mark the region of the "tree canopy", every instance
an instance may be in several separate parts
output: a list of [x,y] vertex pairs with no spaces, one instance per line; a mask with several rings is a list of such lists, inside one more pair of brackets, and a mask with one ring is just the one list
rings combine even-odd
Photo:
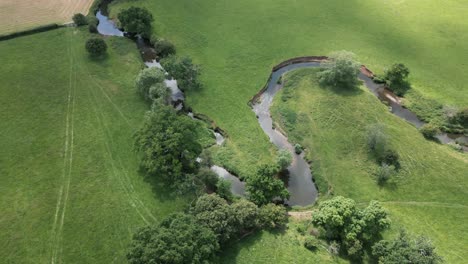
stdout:
[[134,235],[132,244],[129,252],[127,258],[131,264],[152,263],[169,263],[173,264],[196,263],[205,263],[214,257],[219,248],[219,244],[215,235],[212,230],[198,223],[192,215],[179,213],[171,215],[164,220],[161,224],[151,227],[146,227],[141,229]]
[[177,80],[178,85],[181,90],[185,91],[199,89],[201,85],[198,79],[200,74],[200,69],[198,65],[195,65],[189,57],[178,57],[174,55],[171,55],[161,60],[161,64],[168,73],[172,77]]
[[390,68],[385,71],[384,79],[388,87],[398,95],[402,96],[403,95],[410,89],[410,85],[407,79],[410,73],[409,69],[403,64],[401,63],[396,63],[398,64],[393,64]]
[[187,174],[196,172],[198,168],[195,160],[201,152],[202,148],[197,140],[195,132],[195,125],[189,117],[178,115],[172,107],[160,104],[156,104],[151,111],[147,112],[143,126],[135,133],[135,146],[141,155],[141,167],[149,176],[153,176],[158,178],[175,188],[179,185],[181,185],[188,179]]
[[258,205],[264,205],[269,203],[275,198],[285,199],[289,198],[289,192],[285,187],[283,182],[277,178],[278,171],[278,167],[275,165],[262,165],[258,170],[256,174],[248,178],[246,182],[246,191],[248,194],[249,199]]
[[[138,92],[144,99],[149,101],[161,97],[167,96],[167,88],[165,84],[164,85],[165,76],[164,72],[160,69],[155,67],[147,68],[140,71],[135,81],[135,85]],[[164,90],[166,90],[165,95]]]
[[356,57],[354,53],[346,51],[339,51],[331,54],[327,62],[323,63],[324,68],[318,75],[320,84],[330,86],[342,88],[346,88],[353,87],[359,83],[357,77],[360,71],[361,64],[356,61]]
[[89,54],[93,56],[98,56],[102,55],[106,52],[107,48],[107,45],[104,40],[100,38],[95,37],[87,40],[85,47]]
[[117,16],[121,26],[126,32],[134,34],[139,34],[145,37],[149,37],[151,34],[151,28],[152,28],[151,24],[154,20],[152,15],[147,9],[138,7],[132,7],[121,11]]

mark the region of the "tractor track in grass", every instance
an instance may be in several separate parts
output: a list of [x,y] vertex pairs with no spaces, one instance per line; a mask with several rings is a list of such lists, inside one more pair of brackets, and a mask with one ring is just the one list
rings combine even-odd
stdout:
[[75,99],[76,77],[76,71],[74,71],[74,63],[71,44],[72,44],[72,31],[70,34],[68,46],[68,52],[70,67],[68,92],[67,101],[67,108],[65,124],[64,162],[63,167],[63,172],[60,180],[61,184],[59,189],[56,207],[52,229],[52,250],[51,263],[56,263],[59,252],[61,249],[62,234],[66,208],[69,194],[72,173],[74,138],[74,117]]

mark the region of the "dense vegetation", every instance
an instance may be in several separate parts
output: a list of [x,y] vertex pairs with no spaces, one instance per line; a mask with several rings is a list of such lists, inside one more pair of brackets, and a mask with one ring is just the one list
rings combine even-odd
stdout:
[[[317,185],[323,195],[338,195],[353,199],[359,204],[367,203],[372,200],[378,200],[387,211],[392,223],[391,229],[383,235],[390,240],[401,226],[406,228],[410,234],[423,235],[432,240],[437,251],[449,263],[463,263],[465,254],[461,247],[466,246],[466,232],[462,231],[463,219],[467,217],[464,188],[468,184],[465,176],[468,169],[468,160],[464,154],[453,151],[450,147],[426,140],[415,127],[389,112],[386,106],[364,87],[355,90],[322,88],[318,83],[318,69],[302,69],[290,73],[283,78],[285,85],[274,100],[272,114],[277,124],[286,131],[291,142],[298,142],[305,147],[307,159],[312,161],[312,170]],[[386,179],[382,185],[376,184],[381,173]],[[296,119],[289,118],[291,112],[296,113]],[[379,153],[383,153],[383,159],[377,159]],[[394,168],[394,164],[398,165],[400,169]],[[281,96],[286,93],[288,97]]]

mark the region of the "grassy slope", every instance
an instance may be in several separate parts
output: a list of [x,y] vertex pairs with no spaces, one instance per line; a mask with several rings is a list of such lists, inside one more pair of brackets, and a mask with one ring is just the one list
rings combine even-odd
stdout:
[[303,245],[303,241],[305,237],[297,232],[296,227],[300,222],[291,219],[288,225],[289,229],[283,233],[276,232],[270,233],[264,231],[250,236],[246,238],[240,243],[235,243],[229,247],[223,255],[221,259],[220,263],[304,263],[348,263],[340,258],[331,256],[327,251],[325,243],[317,250],[312,252],[306,249]]
[[468,79],[467,61],[468,21],[465,17],[468,5],[460,0],[371,1],[313,0],[288,1],[284,0],[195,1],[145,0],[137,1],[118,0],[111,6],[114,17],[119,9],[134,5],[144,6],[150,9],[155,17],[154,29],[157,34],[174,41],[180,54],[191,56],[203,66],[203,76],[204,90],[189,95],[188,100],[195,110],[213,118],[230,136],[222,161],[227,166],[248,174],[256,163],[269,160],[272,149],[267,138],[256,122],[254,114],[247,105],[247,101],[262,87],[268,77],[271,66],[290,57],[308,55],[323,55],[335,50],[347,49],[356,53],[361,61],[380,73],[385,66],[395,62],[404,62],[412,70],[411,81],[418,90],[447,104],[468,105],[467,83]]
[[[0,259],[7,263],[42,263],[51,262],[53,252],[56,252],[57,260],[66,263],[98,263],[123,262],[125,252],[133,231],[147,221],[151,223],[175,210],[180,210],[186,203],[183,199],[173,198],[158,186],[155,190],[137,173],[138,164],[132,145],[132,135],[141,122],[146,108],[134,91],[133,81],[142,64],[134,44],[127,39],[107,38],[109,57],[102,61],[91,61],[83,49],[88,33],[71,29],[61,29],[31,36],[0,42],[0,59],[4,67],[0,69],[2,80],[0,84],[0,111],[2,115],[0,145],[0,209]],[[69,123],[67,131],[67,112]]]
[[[315,77],[316,69],[304,69],[290,73],[285,78],[286,86],[277,96],[272,107],[272,114],[281,126],[287,130],[291,141],[301,143],[308,149],[307,156],[311,160],[315,177],[328,180],[334,194],[352,198],[361,203],[366,203],[370,200],[375,199],[382,201],[391,214],[394,231],[403,226],[416,233],[427,235],[433,239],[439,251],[446,259],[448,263],[463,263],[467,256],[468,215],[467,190],[468,156],[454,151],[448,147],[425,140],[419,133],[416,128],[388,112],[383,104],[364,87],[351,92],[337,91],[318,87]],[[380,188],[376,184],[372,174],[377,165],[366,149],[366,126],[374,123],[380,123],[385,125],[393,146],[401,156],[402,169],[399,174],[400,179],[398,184]],[[284,102],[281,98],[285,91],[292,97]],[[285,118],[285,113],[297,113],[296,118]]]

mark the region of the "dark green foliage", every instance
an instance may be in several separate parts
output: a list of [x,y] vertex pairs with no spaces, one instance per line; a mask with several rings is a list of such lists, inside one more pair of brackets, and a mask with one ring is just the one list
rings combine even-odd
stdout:
[[225,243],[234,236],[237,232],[236,221],[235,216],[232,209],[226,201],[222,198],[215,194],[209,195],[204,195],[199,198],[196,203],[191,212],[195,217],[200,224],[206,227],[211,229],[216,235],[221,243]]
[[12,39],[18,37],[25,36],[41,32],[45,32],[48,31],[62,27],[63,26],[53,23],[55,24],[49,24],[36,27],[27,30],[14,32],[12,33],[4,34],[0,34],[0,41],[5,40]]
[[436,125],[429,123],[430,124],[426,124],[419,129],[419,130],[423,136],[427,139],[434,139],[439,131],[438,127]]
[[319,247],[320,243],[317,238],[316,238],[313,236],[307,236],[304,242],[304,247],[312,251],[314,251]]
[[99,38],[90,38],[86,43],[85,47],[89,54],[93,56],[98,56],[102,55],[106,52],[107,48],[107,45],[103,39]]
[[468,128],[468,108],[464,108],[464,109],[459,110],[455,116],[456,121],[463,126],[463,127]]
[[410,85],[406,79],[410,73],[409,70],[404,64],[399,63],[397,64],[393,64],[385,73],[384,78],[386,83],[388,87],[398,95],[401,96],[403,95],[411,88]]
[[140,167],[151,177],[156,177],[172,187],[176,188],[187,180],[187,174],[196,172],[198,165],[195,161],[196,157],[201,153],[201,146],[197,141],[194,121],[185,116],[179,116],[172,107],[160,104],[156,104],[151,111],[147,112],[143,126],[135,133],[135,146],[141,155]]
[[200,169],[197,175],[197,178],[205,185],[207,189],[212,190],[216,190],[218,181],[219,181],[219,178],[217,174],[208,168],[204,167]]
[[396,168],[394,169],[399,169],[400,167],[399,159],[399,155],[396,151],[392,150],[394,149],[386,148],[382,153],[377,156],[377,160],[379,164],[385,164],[392,165]]
[[161,64],[164,68],[173,78],[177,80],[178,85],[180,89],[184,91],[193,90],[197,89],[201,87],[198,78],[200,74],[200,70],[198,66],[194,64],[190,58],[184,57],[180,58],[174,55],[171,55],[161,60]]
[[147,9],[138,7],[131,7],[127,9],[120,12],[117,17],[120,22],[121,27],[127,32],[133,34],[138,34],[148,38],[151,34],[151,24],[154,20],[152,15]]
[[215,234],[208,228],[202,225],[198,224],[193,216],[186,214],[173,214],[168,217],[160,224],[156,226],[141,228],[134,236],[130,251],[126,256],[130,264],[155,263],[171,263],[175,264],[192,263],[206,263],[213,258],[219,249],[219,245]]
[[86,18],[83,14],[79,13],[78,13],[74,15],[73,15],[72,19],[75,25],[78,26],[82,26],[87,24],[88,22]]
[[357,77],[360,71],[361,64],[356,61],[356,57],[354,53],[346,51],[340,51],[331,54],[328,61],[323,64],[324,68],[325,69],[318,74],[319,79],[319,83],[322,85],[343,88],[350,88],[355,87],[358,83]]
[[285,207],[281,206],[270,203],[260,207],[259,216],[259,224],[261,228],[270,229],[283,228],[286,224],[288,220],[287,213]]
[[354,258],[360,259],[363,255],[363,249],[365,245],[372,243],[380,237],[381,232],[389,227],[390,223],[385,210],[381,207],[379,203],[375,201],[371,201],[368,207],[362,210],[358,209],[354,200],[339,196],[323,202],[319,206],[319,210],[314,214],[312,222],[317,226],[322,228],[325,233],[325,237],[330,241],[335,240],[339,242],[348,255]]
[[277,178],[278,171],[278,167],[275,165],[261,165],[256,174],[248,178],[246,184],[246,191],[250,200],[258,205],[262,205],[266,204],[270,202],[275,198],[285,199],[289,198],[289,193],[284,184],[281,180]]
[[373,255],[377,258],[379,263],[386,264],[434,264],[443,263],[442,257],[437,254],[434,247],[429,239],[424,237],[411,238],[403,229],[395,240],[383,240],[375,244],[372,248]]
[[161,39],[155,42],[154,45],[156,53],[159,57],[166,57],[168,56],[176,53],[176,50],[174,44],[167,40]]
[[303,149],[303,147],[299,144],[297,144],[299,143],[295,144],[294,149],[295,149],[295,153],[298,155],[302,153]]
[[150,86],[148,93],[148,99],[152,101],[157,101],[162,104],[169,104],[171,99],[171,94],[169,90],[169,89],[164,82],[160,82],[154,84]]
[[231,205],[234,215],[236,222],[237,227],[239,232],[243,232],[257,228],[259,225],[259,210],[257,206],[253,203],[244,199],[240,199],[240,200]]
[[167,88],[163,82],[164,82],[165,77],[164,73],[161,69],[154,67],[150,68],[146,68],[140,71],[137,77],[135,82],[136,88],[139,94],[147,101],[151,101],[157,98],[163,97],[167,97],[168,93]]
[[287,150],[285,149],[283,149],[278,152],[277,163],[280,170],[285,170],[290,166],[292,161],[292,157],[291,153]]
[[222,198],[230,202],[232,201],[234,197],[231,191],[231,182],[225,179],[219,179],[216,185],[216,193]]
[[375,174],[377,182],[379,185],[383,185],[389,181],[392,177],[396,173],[395,166],[383,163],[381,166],[379,166]]
[[91,16],[87,18],[88,29],[90,33],[98,33],[97,26],[99,21],[98,20],[95,16]]

